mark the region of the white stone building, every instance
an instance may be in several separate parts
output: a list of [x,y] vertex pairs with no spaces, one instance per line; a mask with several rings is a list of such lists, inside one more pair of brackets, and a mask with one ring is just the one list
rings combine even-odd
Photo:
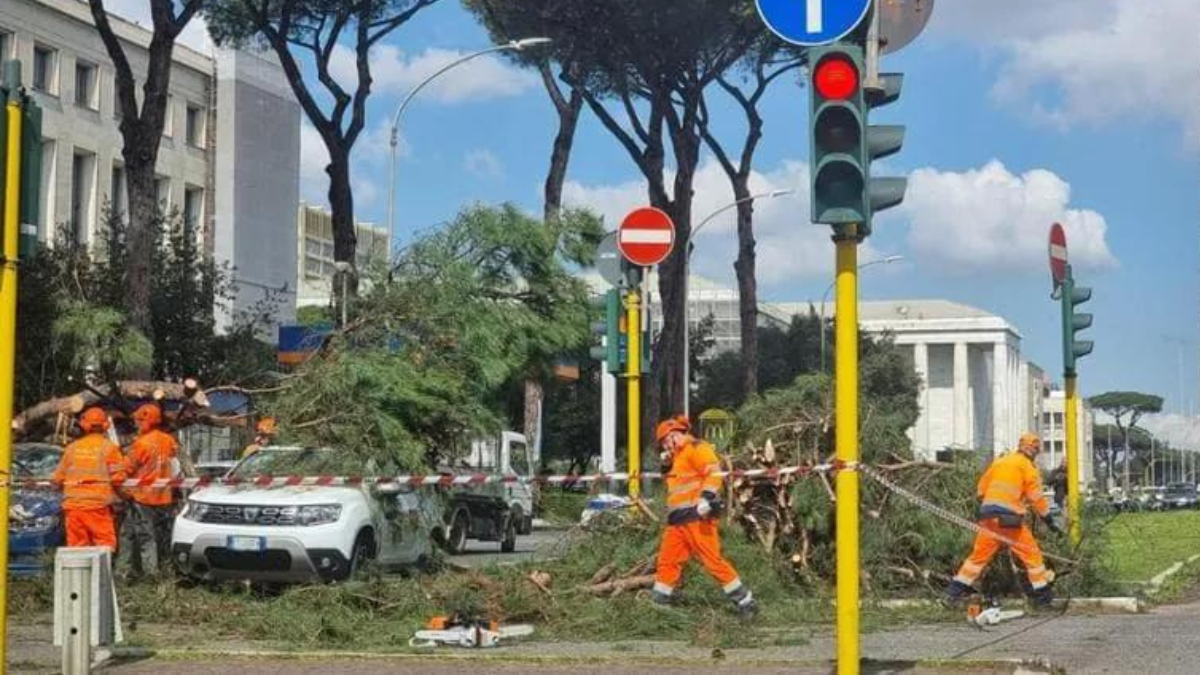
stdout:
[[[1040,431],[1043,442],[1043,450],[1039,458],[1039,464],[1045,473],[1066,462],[1066,428],[1065,419],[1066,403],[1065,392],[1061,390],[1049,391],[1044,403],[1044,407],[1041,417]],[[1091,406],[1080,396],[1076,413],[1077,434],[1080,450],[1080,463],[1079,478],[1081,485],[1087,485],[1094,480],[1094,441],[1093,436],[1094,418]]]
[[[253,306],[270,290],[281,303],[279,318],[286,322],[294,315],[296,282],[295,209],[298,199],[300,110],[276,61],[265,55],[225,50],[207,55],[177,44],[174,50],[167,118],[157,164],[159,199],[167,211],[176,210],[219,260],[233,265],[238,286],[236,301],[219,320],[226,326],[236,312]],[[114,69],[94,26],[87,3],[76,0],[3,0],[0,4],[0,60],[20,59],[23,81],[43,111],[43,153],[38,237],[49,246],[60,233],[81,242],[94,242],[106,206],[118,213],[124,212],[126,181],[122,163]],[[144,75],[151,32],[111,14],[109,18],[131,61],[135,76]]]
[[[298,306],[326,306],[331,304],[335,271],[332,215],[327,209],[301,202],[297,218],[298,236]],[[356,265],[359,270],[367,270],[374,262],[387,260],[389,233],[385,228],[369,223],[360,223],[356,227]]]

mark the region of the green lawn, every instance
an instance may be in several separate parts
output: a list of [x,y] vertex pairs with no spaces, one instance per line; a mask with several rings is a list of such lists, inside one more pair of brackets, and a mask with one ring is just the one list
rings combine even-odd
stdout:
[[1108,524],[1106,530],[1111,560],[1117,579],[1128,581],[1147,581],[1176,562],[1200,553],[1200,511],[1190,511],[1158,512],[1121,514]]

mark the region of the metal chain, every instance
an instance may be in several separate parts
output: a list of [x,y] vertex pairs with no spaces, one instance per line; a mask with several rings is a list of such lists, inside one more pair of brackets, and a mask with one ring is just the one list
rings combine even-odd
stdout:
[[[1026,549],[1024,545],[997,532],[984,528],[977,523],[957,515],[898,485],[872,467],[861,463],[857,468],[860,472],[886,489],[898,495],[918,507],[950,523],[967,530],[993,538],[1013,548]],[[1043,551],[1042,557],[1070,565],[1079,565],[1081,561],[1075,560]]]

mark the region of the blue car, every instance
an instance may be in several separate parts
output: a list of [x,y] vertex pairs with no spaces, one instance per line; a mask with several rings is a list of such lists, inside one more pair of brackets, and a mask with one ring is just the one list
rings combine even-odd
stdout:
[[[54,549],[65,543],[61,504],[61,493],[52,489],[15,487],[12,494],[9,518],[9,574],[15,576],[31,576],[40,573],[46,566]],[[19,443],[14,445],[13,459],[15,476],[18,481],[32,478],[47,479],[57,467],[63,450],[55,445],[39,443]]]

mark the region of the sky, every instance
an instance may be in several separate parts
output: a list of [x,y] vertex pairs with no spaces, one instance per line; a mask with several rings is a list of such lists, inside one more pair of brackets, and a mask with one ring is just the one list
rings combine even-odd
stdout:
[[[1023,355],[1056,377],[1061,370],[1059,308],[1051,299],[1046,238],[1051,222],[1064,224],[1077,283],[1092,287],[1094,353],[1078,363],[1083,395],[1119,389],[1161,394],[1168,414],[1186,413],[1200,405],[1200,53],[1200,2],[1188,0],[939,0],[926,30],[915,42],[883,60],[883,69],[906,74],[902,99],[873,115],[873,121],[906,125],[905,149],[881,163],[883,171],[910,177],[905,203],[879,216],[860,260],[899,254],[904,260],[863,271],[860,290],[865,300],[941,298],[971,305],[1005,317],[1021,334]],[[448,72],[416,97],[401,122],[396,229],[399,242],[445,222],[470,203],[514,202],[536,214],[557,118],[538,78],[500,58],[484,57]],[[832,278],[833,251],[828,227],[808,223],[808,93],[793,79],[780,79],[764,100],[765,134],[752,183],[754,190],[794,188],[794,195],[759,202],[756,217],[760,290],[765,301],[817,301]],[[354,189],[359,219],[384,223],[388,196],[388,123],[401,98],[424,77],[458,56],[489,46],[488,36],[455,0],[442,0],[387,38],[374,52],[375,92],[370,99],[367,129],[354,152]],[[591,115],[585,112],[579,127],[565,195],[569,204],[594,208],[614,228],[626,210],[646,202],[645,185],[629,157]],[[714,219],[697,238],[693,266],[696,273],[733,286],[736,243],[732,217]],[[326,203],[325,152],[314,129],[302,128],[301,195],[310,202]],[[730,202],[733,193],[712,157],[704,157],[695,187],[697,219]],[[718,136],[740,142],[740,113],[725,102],[714,105]],[[1196,444],[1196,425],[1165,414],[1147,425]],[[349,49],[335,55],[332,71],[342,81],[354,81]],[[144,13],[145,0],[108,0],[115,12]],[[188,43],[205,48],[203,26],[189,27]]]

